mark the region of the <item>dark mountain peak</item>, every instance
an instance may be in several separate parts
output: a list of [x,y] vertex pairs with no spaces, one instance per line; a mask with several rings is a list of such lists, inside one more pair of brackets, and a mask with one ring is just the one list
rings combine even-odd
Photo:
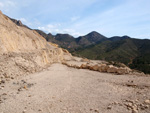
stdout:
[[92,32],[84,36],[82,36],[92,43],[98,43],[100,41],[107,39],[106,37],[95,31],[92,31]]
[[93,31],[89,33],[85,36],[97,37],[95,36],[100,36],[101,34],[95,31]]
[[49,36],[54,36],[50,33],[46,34]]
[[102,41],[107,40],[107,38],[99,33],[95,31],[93,31],[88,34],[87,35],[78,37],[76,40],[78,44],[84,46],[84,47],[98,43]]
[[128,39],[132,38],[126,35],[123,36],[122,37],[120,36],[114,36],[110,38],[109,39],[109,40],[114,41],[118,41]]
[[69,37],[74,37],[68,34],[63,34],[59,33],[55,35],[57,36],[61,36],[66,37],[64,36]]
[[95,31],[93,31],[83,37],[87,38],[89,41],[92,37],[94,40],[99,39],[97,40],[102,39],[106,38],[106,37]]
[[125,35],[121,37],[127,39],[128,38],[132,38],[126,35]]
[[70,41],[68,42],[73,41],[76,39],[74,37],[68,34],[59,34],[61,33],[55,35],[55,39],[61,41],[68,41],[66,42]]

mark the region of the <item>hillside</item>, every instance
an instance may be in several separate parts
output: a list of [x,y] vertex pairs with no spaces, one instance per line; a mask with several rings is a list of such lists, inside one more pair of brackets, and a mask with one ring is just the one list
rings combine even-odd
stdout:
[[[40,30],[36,30],[38,29],[34,30],[37,32],[49,42],[55,43],[59,45],[59,46],[68,50],[73,54],[77,56],[85,57],[90,59],[103,60],[110,61],[121,62],[129,66],[133,69],[139,70],[144,72],[146,73],[150,73],[150,63],[149,59],[150,53],[150,40],[146,40],[135,39],[128,36],[124,36],[120,37],[121,36],[116,36],[109,38],[106,37],[94,31],[84,36],[79,36],[78,38],[74,38],[74,37],[68,34],[60,34],[52,35],[51,33],[47,34]],[[30,30],[32,30],[30,28],[25,25],[22,24],[21,21],[18,21],[10,18],[16,25],[24,27]]]
[[97,32],[94,31],[84,36],[81,36],[77,38],[75,38],[72,36],[68,34],[59,34],[53,35],[49,34],[51,33],[47,34],[40,30],[36,30],[39,34],[43,36],[48,42],[52,42],[57,44],[61,47],[70,50],[68,51],[73,51],[79,48],[81,48],[89,46],[105,40],[107,39],[106,37],[102,35]]
[[124,37],[113,37],[107,40],[94,45],[90,46],[86,48],[79,49],[73,53],[73,54],[77,55],[91,59],[101,60],[112,61],[121,62],[125,64],[130,66],[131,68],[136,69],[142,71],[146,73],[150,73],[150,62],[149,58],[150,54],[150,40],[143,40]]
[[147,39],[143,40],[132,38],[128,36],[124,36],[120,37],[121,36],[116,36],[109,38],[106,37],[102,35],[97,32],[94,31],[84,36],[81,36],[77,38],[74,38],[74,37],[67,34],[57,34],[56,36],[50,37],[46,34],[41,34],[43,37],[44,35],[47,40],[47,41],[56,43],[61,47],[69,50],[72,54],[77,56],[84,57],[95,60],[103,60],[110,61],[121,62],[129,66],[130,68],[135,69],[141,71],[145,73],[150,73],[150,62],[149,58],[150,54],[150,40]]
[[34,30],[32,30],[27,27],[20,22],[22,21],[17,21],[13,19],[11,19],[7,16],[3,14],[0,12],[0,59],[0,84],[1,82],[1,77],[4,81],[8,78],[6,77],[10,77],[14,78],[17,76],[25,75],[27,74],[36,72],[42,70],[46,66],[51,64],[55,62],[61,62],[63,59],[63,50],[60,48],[59,48],[53,44],[46,41],[45,38],[40,35]]
[[[150,110],[150,81],[150,76],[138,72],[133,70],[121,63],[115,64],[111,64],[106,61],[96,60],[92,60],[84,58],[72,56],[66,49],[60,48],[54,43],[55,41],[64,47],[76,49],[81,47],[87,49],[93,54],[93,58],[96,59],[94,55],[96,53],[94,48],[97,47],[97,49],[101,48],[101,52],[108,52],[112,53],[112,58],[114,50],[117,54],[117,51],[121,52],[131,57],[132,51],[135,51],[132,57],[136,56],[137,58],[133,62],[145,61],[146,55],[149,53],[147,47],[149,44],[149,40],[142,41],[142,43],[135,39],[131,39],[127,36],[123,37],[115,37],[110,40],[96,32],[92,32],[85,36],[80,37],[78,41],[68,34],[58,34],[54,36],[51,33],[47,34],[39,30],[33,30],[24,25],[21,21],[10,18],[0,12],[0,83],[0,112],[3,113],[98,113],[102,112],[107,113],[119,113],[123,111],[127,113],[148,113]],[[137,51],[141,51],[141,54],[145,54],[145,57],[137,57],[137,56]],[[77,47],[73,46],[73,42],[78,45]],[[81,53],[85,49],[81,49]]]
[[150,53],[150,40],[147,39],[143,40],[132,38],[128,36],[124,36],[120,37],[121,36],[116,36],[109,38],[106,37],[102,35],[97,32],[94,31],[84,36],[81,36],[77,38],[74,38],[74,37],[67,34],[57,34],[56,36],[50,37],[46,34],[41,34],[43,37],[44,35],[47,40],[47,41],[56,43],[61,47],[67,49],[74,55],[84,57],[95,60],[103,60],[110,61],[121,62],[127,65],[133,69],[135,69],[141,71],[145,73],[150,73],[150,63],[149,59]]

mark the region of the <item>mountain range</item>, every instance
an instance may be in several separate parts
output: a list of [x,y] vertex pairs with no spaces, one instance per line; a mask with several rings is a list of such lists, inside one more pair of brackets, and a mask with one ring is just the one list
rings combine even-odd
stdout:
[[47,34],[40,30],[36,30],[39,34],[43,36],[47,41],[55,43],[59,45],[59,46],[69,50],[69,51],[73,51],[77,49],[89,46],[105,40],[106,40],[106,37],[102,35],[97,32],[94,31],[84,36],[81,36],[77,38],[75,38],[72,36],[68,34],[59,34],[53,35],[49,33],[50,34]]
[[[58,44],[59,46],[68,50],[74,55],[82,57],[85,57],[89,59],[102,60],[104,60],[112,62],[120,62],[125,64],[131,68],[134,69],[141,71],[145,73],[150,73],[150,40],[148,39],[140,39],[132,38],[126,35],[121,37],[119,36],[115,36],[110,38],[106,37],[95,31],[92,32],[84,36],[79,36],[78,38],[74,38],[74,37],[68,34],[60,34],[52,35],[51,33],[47,34],[44,32],[40,30],[36,29],[35,31],[36,31],[46,39],[47,41]],[[11,19],[14,23],[20,26],[21,26],[31,29],[25,25],[22,24],[21,21],[18,21],[14,19]]]

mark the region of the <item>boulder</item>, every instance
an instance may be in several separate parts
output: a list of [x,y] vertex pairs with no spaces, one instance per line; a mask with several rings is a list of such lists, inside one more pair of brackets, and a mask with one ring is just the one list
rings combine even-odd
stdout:
[[89,62],[90,60],[86,58],[83,58],[82,57],[81,62]]
[[110,73],[116,73],[118,68],[113,66],[114,65],[109,65],[111,66],[108,66],[107,72]]
[[99,67],[98,65],[93,65],[95,66],[90,66],[90,69],[96,71],[98,71]]
[[118,67],[117,72],[119,74],[126,74],[127,72],[126,68],[121,68],[123,67],[119,68]]
[[80,69],[87,69],[87,65],[86,64],[82,64],[80,67]]
[[127,74],[133,71],[128,67],[125,67],[126,71]]
[[98,71],[103,72],[107,72],[108,67],[109,66],[105,64],[101,64],[98,68]]
[[120,74],[128,74],[133,71],[129,68],[127,67],[122,68],[124,67],[121,67],[117,69],[117,73]]
[[145,100],[144,103],[146,104],[150,104],[150,100]]

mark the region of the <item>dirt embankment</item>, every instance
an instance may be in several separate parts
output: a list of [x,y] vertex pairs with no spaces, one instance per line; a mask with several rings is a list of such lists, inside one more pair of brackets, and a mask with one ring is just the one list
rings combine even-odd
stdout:
[[16,76],[25,75],[39,71],[44,68],[48,65],[57,62],[61,62],[63,59],[63,54],[64,54],[62,49],[51,43],[49,43],[40,35],[35,31],[33,30],[31,30],[25,27],[18,26],[14,23],[6,16],[4,15],[0,12],[0,83],[2,83],[10,80],[15,78]]

